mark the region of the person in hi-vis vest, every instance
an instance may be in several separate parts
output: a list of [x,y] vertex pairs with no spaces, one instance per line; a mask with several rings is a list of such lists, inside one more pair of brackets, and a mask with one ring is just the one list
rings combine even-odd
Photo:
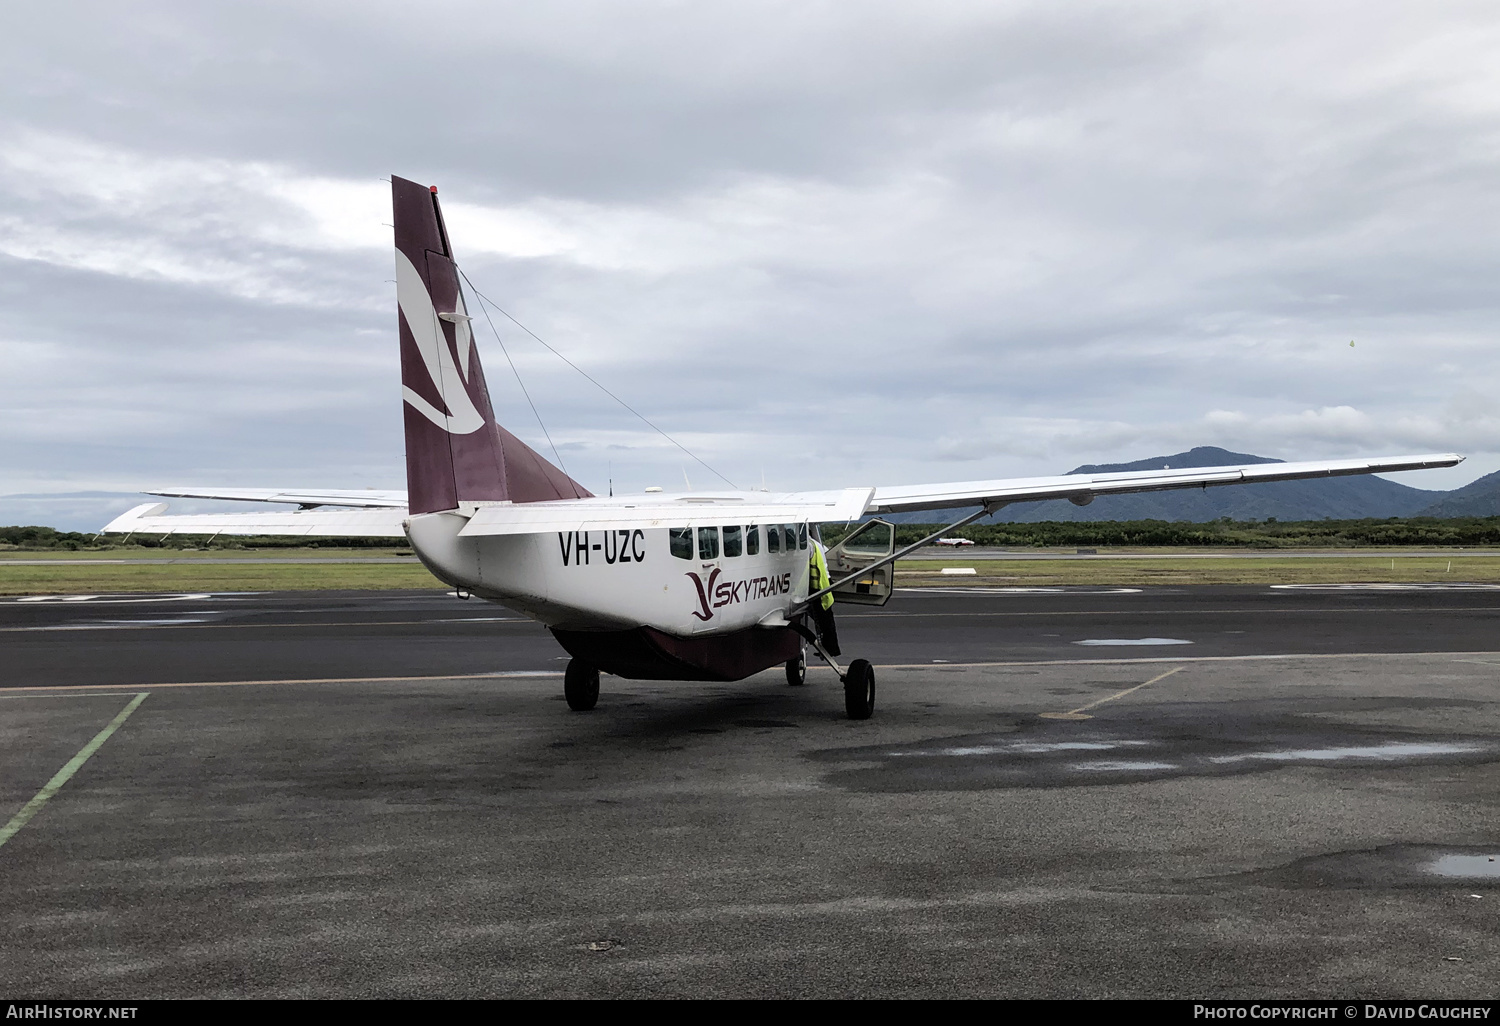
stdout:
[[[816,626],[819,640],[831,656],[841,655],[832,608],[835,600],[832,592],[822,595],[809,612]],[[822,546],[815,541],[810,547],[810,582],[809,593],[813,593],[831,584]]]

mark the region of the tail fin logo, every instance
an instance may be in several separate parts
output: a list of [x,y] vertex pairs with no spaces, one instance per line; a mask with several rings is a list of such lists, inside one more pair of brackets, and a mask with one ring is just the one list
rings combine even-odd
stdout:
[[441,411],[408,386],[402,385],[405,402],[436,426],[451,434],[470,435],[484,426],[485,418],[476,407],[466,385],[473,339],[460,294],[454,323],[457,360],[442,331],[441,322],[425,283],[408,257],[398,249],[396,253],[397,295],[399,308],[410,330],[430,379],[450,412]]

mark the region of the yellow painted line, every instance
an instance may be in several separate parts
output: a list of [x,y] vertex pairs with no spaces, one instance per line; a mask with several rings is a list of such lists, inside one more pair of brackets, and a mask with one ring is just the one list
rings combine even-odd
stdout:
[[[893,670],[928,670],[1002,668],[1056,666],[1123,665],[1171,663],[1204,663],[1352,659],[1453,658],[1465,656],[1500,656],[1500,651],[1453,651],[1439,652],[1425,651],[1421,652],[1358,653],[1315,653],[1256,654],[1233,656],[1174,657],[1164,656],[1154,657],[1041,660],[895,664],[876,664],[876,669]],[[809,672],[830,669],[821,663],[808,665]]]
[[[1238,608],[1212,607],[1196,609],[1135,609],[942,611],[924,612],[840,613],[838,619],[875,618],[1035,617],[1096,616],[1103,615],[1116,616],[1241,615],[1303,615],[1313,613],[1404,613],[1432,611],[1433,607],[1333,607],[1311,608],[1289,606],[1281,608]],[[1500,606],[1459,606],[1451,608],[1460,611],[1498,611]]]
[[1187,668],[1180,666],[1165,672],[1142,683],[1064,713],[1040,713],[1041,718],[1076,720],[1081,720],[1091,718],[1085,711],[1115,700],[1158,682]]
[[42,808],[74,775],[84,764],[115,732],[148,696],[149,691],[137,694],[111,722],[92,739],[48,781],[36,795],[0,829],[0,847],[26,825]]
[[[148,686],[154,689],[171,688],[227,687],[266,685],[292,685],[418,682],[452,680],[503,679],[539,677],[563,677],[564,673],[560,671],[500,671],[472,674],[456,674],[343,678],[277,679],[152,683]],[[31,686],[0,689],[0,693],[23,692],[79,691],[117,689],[127,690],[142,687],[139,683],[127,684],[110,684]]]
[[101,631],[181,629],[253,629],[276,628],[351,627],[479,623],[538,623],[525,617],[504,618],[475,617],[471,618],[454,618],[395,621],[290,622],[272,623],[185,623],[121,624],[65,624],[0,628],[0,633],[23,632],[46,633],[63,633],[94,630]]
[[[1149,657],[1114,659],[1082,659],[954,663],[876,664],[880,670],[929,670],[1007,668],[1052,666],[1127,665],[1162,663],[1205,663],[1350,659],[1456,658],[1466,656],[1500,656],[1500,651],[1460,652],[1278,654],[1208,657]],[[482,673],[370,677],[253,680],[109,684],[0,687],[0,695],[25,692],[90,691],[126,690],[148,687],[155,689],[178,688],[290,685],[424,682],[452,680],[516,679],[564,676],[563,671],[521,670]],[[833,671],[823,664],[809,664],[808,672]]]
[[[13,692],[27,691],[31,689],[14,688],[0,690],[0,699],[7,698],[66,698],[70,699],[79,698],[118,698],[118,692],[101,692],[90,694],[76,694],[72,693],[60,694],[40,694],[18,693]],[[98,692],[96,688],[90,687],[85,690]],[[142,685],[131,685],[131,687],[138,687]]]

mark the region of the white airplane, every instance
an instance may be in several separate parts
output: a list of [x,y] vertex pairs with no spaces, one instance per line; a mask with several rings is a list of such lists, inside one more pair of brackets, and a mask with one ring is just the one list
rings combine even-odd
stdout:
[[[882,605],[891,595],[895,560],[1010,503],[1065,498],[1082,506],[1103,495],[1453,466],[1464,457],[1445,454],[896,486],[873,485],[788,493],[714,490],[597,497],[498,424],[493,411],[435,188],[393,177],[395,255],[408,491],[221,489],[163,489],[150,495],[287,503],[297,510],[215,515],[165,515],[164,503],[141,504],[105,526],[104,532],[406,538],[429,571],[458,591],[520,610],[546,625],[572,658],[565,672],[565,696],[575,711],[597,704],[600,671],[635,679],[735,681],[781,664],[794,685],[804,681],[808,643],[843,682],[848,716],[865,719],[874,711],[874,671],[863,658],[842,667],[825,594],[844,602]],[[872,519],[826,552],[831,585],[811,589],[810,557],[821,551],[818,524],[855,522],[874,514],[969,507],[978,511],[899,551],[891,524]]]
[[953,537],[937,538],[932,544],[936,546],[958,547],[975,545],[976,543],[969,539]]

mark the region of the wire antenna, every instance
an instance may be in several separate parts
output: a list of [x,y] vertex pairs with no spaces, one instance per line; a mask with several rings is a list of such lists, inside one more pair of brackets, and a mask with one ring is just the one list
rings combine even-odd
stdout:
[[[712,467],[574,363],[496,303],[485,296],[472,283],[460,266],[459,272],[472,293],[486,306],[491,306],[603,392],[684,453],[722,480],[732,488],[738,490],[738,486],[724,475]],[[488,310],[485,317],[489,319]]]
[[[490,316],[487,308],[481,303],[488,324],[509,364],[524,395],[537,420],[560,469],[567,474],[565,465],[523,381],[519,372]],[[470,291],[478,296],[477,290],[469,283]],[[465,282],[469,281],[465,275]]]

